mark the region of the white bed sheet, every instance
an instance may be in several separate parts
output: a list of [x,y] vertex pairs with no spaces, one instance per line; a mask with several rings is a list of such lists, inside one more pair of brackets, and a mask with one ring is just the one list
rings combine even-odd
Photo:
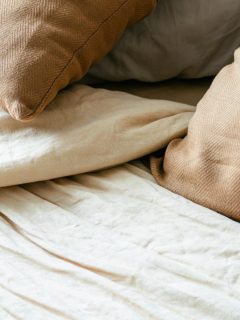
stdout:
[[197,205],[158,186],[144,167],[135,162],[95,173],[78,175],[70,178],[61,178],[56,180],[0,189],[0,320],[7,320],[54,320],[59,319],[80,320],[145,320],[149,319],[166,320],[240,320],[240,225],[216,213]]

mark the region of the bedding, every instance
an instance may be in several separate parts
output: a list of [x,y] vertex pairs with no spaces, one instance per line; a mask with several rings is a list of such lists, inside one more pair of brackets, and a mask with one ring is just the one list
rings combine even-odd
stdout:
[[209,88],[213,80],[212,76],[207,78],[197,79],[180,79],[176,78],[165,81],[153,83],[148,83],[131,80],[132,81],[116,82],[107,82],[93,85],[92,87],[97,88],[101,88],[113,91],[120,91],[129,93],[143,98],[159,100],[165,100],[183,103],[193,106],[196,106],[201,99]]
[[[0,319],[49,320],[113,320],[121,319],[132,320],[203,320],[238,320],[240,316],[240,236],[240,224],[190,201],[194,201],[238,220],[239,161],[237,155],[239,147],[239,68],[240,50],[235,52],[235,62],[222,70],[196,108],[188,103],[199,99],[180,90],[182,95],[179,101],[177,89],[157,91],[155,99],[141,88],[143,98],[124,92],[93,88],[78,84],[61,91],[44,112],[30,122],[18,122],[13,119],[25,120],[33,118],[46,104],[36,109],[27,103],[19,105],[19,100],[14,97],[14,110],[0,111]],[[20,19],[33,9],[37,32],[45,28],[40,14],[43,4],[48,4],[44,23],[50,18],[55,28],[66,12],[70,13],[87,2],[31,2],[32,7],[20,9],[30,1],[21,2],[5,1],[0,5],[14,15],[13,35],[24,20]],[[126,26],[149,12],[154,1],[130,2],[109,2],[109,7],[98,9],[106,14],[103,33],[119,25],[118,35],[106,33],[114,42]],[[31,66],[27,66],[20,60],[26,58],[25,51],[36,47],[27,36],[23,50],[24,54],[19,56],[13,84],[21,91],[21,86],[31,82],[44,80],[43,71],[37,79],[34,74],[39,55]],[[63,60],[56,60],[69,74],[56,82],[43,100],[48,104],[59,90],[85,72],[75,55],[71,68]],[[127,162],[166,147],[165,157],[151,157],[151,172],[141,161]],[[39,57],[45,62],[47,78],[57,70],[42,50]],[[118,8],[125,19],[108,19]],[[10,28],[9,34],[2,43],[15,44]],[[12,63],[1,66],[12,75],[13,67]],[[1,15],[0,24],[5,25],[8,16]],[[17,93],[1,84],[3,92]],[[38,99],[43,89],[39,88],[32,100]],[[88,10],[95,8],[96,2],[88,2]],[[73,79],[70,71],[78,65]],[[94,20],[89,37],[97,26]],[[69,4],[73,4],[70,11],[63,9]],[[44,41],[51,41],[51,31]],[[62,55],[66,58],[69,52],[63,50]],[[101,55],[94,56],[88,66]],[[132,93],[137,93],[138,89],[127,89]],[[203,95],[205,85],[197,94]],[[76,23],[71,19],[69,29]],[[95,43],[86,47],[94,48]],[[84,49],[80,54],[84,57]]]
[[201,100],[198,105],[195,113],[189,124],[187,136],[183,139],[174,139],[168,146],[164,158],[152,157],[152,172],[159,183],[163,186],[193,201],[229,216],[230,218],[240,221],[240,215],[239,211],[240,205],[240,160],[239,156],[240,144],[240,132],[239,128],[240,120],[240,48],[235,53],[235,61],[231,64],[223,68],[214,80],[210,88]]
[[112,166],[138,158],[164,147],[174,138],[185,136],[188,123],[192,116],[195,108],[187,104],[161,100],[141,98],[127,93],[93,88],[82,85],[75,85],[60,93],[48,108],[33,121],[25,123],[13,120],[5,111],[0,112],[0,187],[44,180],[96,170]]
[[155,0],[71,0],[67,1],[61,0],[0,0],[0,38],[1,42],[0,61],[0,106],[8,111],[12,117],[18,120],[30,120],[43,110],[53,99],[59,91],[70,83],[82,78],[92,64],[102,57],[110,50],[121,35],[126,27],[136,22],[151,12],[155,4]]
[[160,0],[153,13],[140,22],[125,31],[124,35],[111,52],[99,63],[91,68],[88,75],[85,79],[85,83],[97,82],[105,80],[112,81],[120,81],[130,79],[152,82],[168,79],[173,77],[194,78],[198,78],[217,74],[224,66],[232,62],[234,50],[240,46],[240,2],[237,0],[213,0],[209,1],[203,0]]
[[20,186],[0,188],[0,318],[6,320],[20,319],[29,320],[80,320],[118,320],[184,320],[188,319],[201,320],[240,320],[240,279],[239,275],[240,239],[240,225],[225,217],[193,203],[158,186],[148,171],[140,163],[130,163],[103,171]]
[[[25,123],[14,121],[6,112],[0,112],[0,184],[0,207],[0,319],[9,320],[17,319],[32,320],[80,320],[115,320],[123,318],[127,320],[183,320],[187,319],[202,320],[238,320],[240,316],[239,301],[240,284],[239,273],[240,239],[240,225],[233,221],[208,209],[193,203],[159,186],[142,162],[136,161],[103,170],[44,181],[38,181],[82,171],[107,167],[147,153],[166,145],[176,136],[185,135],[188,122],[192,118],[195,108],[187,103],[195,103],[204,93],[209,83],[201,81],[200,85],[174,81],[167,84],[156,84],[152,87],[141,84],[132,86],[128,91],[143,96],[139,97],[122,92],[91,88],[81,85],[75,85],[62,92],[40,116],[31,122]],[[32,183],[10,186],[8,185],[32,181]],[[171,99],[177,102],[168,102],[161,99]],[[117,89],[110,85],[108,89]]]

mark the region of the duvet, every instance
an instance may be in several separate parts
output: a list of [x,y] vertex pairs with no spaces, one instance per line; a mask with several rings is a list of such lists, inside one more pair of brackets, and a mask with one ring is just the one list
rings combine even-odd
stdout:
[[91,88],[87,86],[77,85],[62,92],[48,108],[36,119],[28,123],[15,122],[5,111],[0,112],[0,187],[44,180],[92,171],[112,166],[132,160],[157,150],[167,145],[173,138],[185,135],[188,123],[193,114],[194,107],[183,103],[159,100],[146,99],[122,92],[113,92],[108,90]]

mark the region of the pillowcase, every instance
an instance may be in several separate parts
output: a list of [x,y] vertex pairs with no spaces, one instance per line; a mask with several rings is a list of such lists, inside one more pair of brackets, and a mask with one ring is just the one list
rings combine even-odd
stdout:
[[152,11],[156,0],[51,0],[1,0],[0,5],[0,41],[1,45],[0,58],[1,63],[0,70],[0,105],[10,113],[16,120],[27,120],[31,119],[44,109],[53,99],[59,90],[82,77],[88,71],[89,67],[109,51],[127,26],[136,22]]
[[163,163],[160,158],[153,157],[151,161],[152,172],[159,183],[163,186],[193,201],[222,213],[235,220],[240,221],[240,214],[239,210],[240,206],[240,48],[235,52],[235,62],[223,69],[215,79],[212,85],[198,105],[196,112],[190,122],[187,136],[183,139],[176,139],[171,142],[167,148]]
[[209,1],[203,0],[183,0],[179,1],[175,0],[160,0],[153,13],[137,24],[126,30],[126,31],[111,53],[98,64],[91,69],[85,82],[97,82],[102,80],[119,81],[133,79],[150,82],[165,80],[173,77],[190,78],[197,78],[215,75],[226,65],[232,62],[234,50],[240,46],[240,0],[213,0]]

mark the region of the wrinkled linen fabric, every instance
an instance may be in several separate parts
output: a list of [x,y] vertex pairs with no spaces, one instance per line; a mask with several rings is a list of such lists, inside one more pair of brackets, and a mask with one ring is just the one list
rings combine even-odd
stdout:
[[199,206],[158,186],[151,175],[140,166],[135,164],[127,164],[104,171],[20,186],[0,188],[0,319],[9,320],[77,320],[81,319],[88,320],[184,320],[188,319],[201,320],[240,320],[240,279],[239,275],[240,249],[240,225],[229,219],[205,208]]
[[173,138],[185,136],[188,123],[192,116],[195,108],[186,104],[167,101],[146,99],[122,92],[114,92],[102,89],[97,89],[86,86],[77,85],[61,92],[51,105],[36,119],[29,123],[16,122],[4,111],[0,112],[0,187],[44,180],[96,170],[120,164],[137,158],[157,150],[167,145]]
[[103,80],[114,81],[120,81],[130,79],[153,82],[168,79],[173,77],[194,78],[204,77],[217,74],[224,66],[232,62],[234,50],[240,46],[240,0],[213,0],[209,1],[203,0],[160,0],[154,12],[150,15],[140,22],[126,30],[123,36],[111,52],[105,57],[97,65],[93,66],[84,82],[94,82]]
[[187,136],[183,139],[174,139],[168,146],[164,158],[152,157],[151,164],[153,174],[159,183],[163,186],[195,202],[224,214],[235,220],[240,221],[240,159],[239,155],[240,145],[240,48],[235,53],[235,62],[223,68],[214,80],[210,88],[201,100],[197,106],[196,112],[190,122]]

